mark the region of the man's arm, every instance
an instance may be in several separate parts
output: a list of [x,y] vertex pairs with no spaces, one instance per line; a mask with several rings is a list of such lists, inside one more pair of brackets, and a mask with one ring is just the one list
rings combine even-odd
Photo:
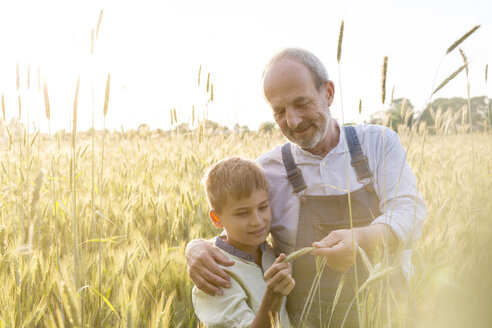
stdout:
[[218,264],[226,266],[230,266],[234,264],[234,262],[224,255],[220,250],[213,246],[211,242],[199,239],[196,239],[189,242],[186,248],[185,255],[187,260],[188,272],[190,277],[197,288],[211,296],[224,294],[223,293],[220,287],[230,288],[230,283],[229,276],[220,268]]
[[[359,228],[354,228],[354,242],[366,251],[370,251],[374,247],[384,245],[383,241],[388,241],[389,250],[393,251],[399,247],[409,248],[420,235],[426,212],[425,204],[417,189],[416,178],[406,160],[406,152],[400,143],[397,135],[394,131],[384,128],[381,143],[377,145],[379,152],[377,166],[374,171],[376,185],[380,201],[380,208],[383,214],[375,219],[370,226]],[[348,229],[332,231],[330,234],[319,242],[313,244],[317,249],[312,252],[313,255],[321,255],[326,257],[328,266],[341,271],[346,271],[353,264],[354,250],[352,246],[352,232]]]
[[[392,251],[398,247],[398,239],[388,226],[382,223],[377,223],[364,227],[353,229],[353,237],[354,243],[352,243],[352,231],[349,229],[344,229],[332,231],[329,235],[320,241],[313,243],[313,247],[317,247],[311,254],[317,256],[323,256],[327,258],[327,265],[332,268],[339,271],[346,271],[354,264],[354,255],[357,253],[357,245],[366,251],[369,251],[374,248],[385,244],[387,238],[389,246],[389,250]],[[355,254],[353,247],[355,245]]]

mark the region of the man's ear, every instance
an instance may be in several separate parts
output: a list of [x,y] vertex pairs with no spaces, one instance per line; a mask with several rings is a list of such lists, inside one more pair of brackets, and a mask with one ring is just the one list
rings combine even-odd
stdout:
[[209,212],[209,215],[212,222],[216,227],[220,229],[224,227],[223,226],[215,210],[211,209]]
[[333,82],[329,80],[330,81],[327,81],[324,88],[326,100],[328,106],[331,106],[334,99],[335,91],[334,83]]

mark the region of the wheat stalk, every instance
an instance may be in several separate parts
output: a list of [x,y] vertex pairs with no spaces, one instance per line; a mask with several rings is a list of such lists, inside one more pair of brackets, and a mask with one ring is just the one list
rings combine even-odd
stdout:
[[4,255],[7,249],[7,229],[3,224],[0,228],[0,255]]
[[[22,96],[18,95],[18,106],[19,122],[19,128],[20,126],[20,122],[21,118],[22,106],[21,97]],[[19,130],[20,132],[20,129]]]
[[29,92],[30,88],[30,82],[31,70],[31,66],[32,65],[28,64],[27,75],[27,89]]
[[35,210],[38,204],[40,196],[40,191],[44,175],[44,171],[40,171],[37,176],[35,180],[35,184],[34,189],[32,195],[31,208],[30,213],[32,218],[36,217],[35,216]]
[[344,21],[342,20],[340,27],[338,43],[337,52],[337,62],[340,63],[342,50],[342,46],[344,30]]
[[6,117],[5,104],[4,95],[2,92],[1,106],[2,108],[3,120],[6,121]]
[[307,254],[313,251],[314,249],[314,247],[305,247],[293,252],[284,258],[281,262],[282,263],[287,262],[291,262],[302,256]]
[[38,92],[40,91],[41,87],[41,79],[40,66],[38,63],[37,68],[37,83],[38,81],[37,88]]
[[96,40],[98,37],[99,29],[102,21],[103,13],[103,9],[101,9],[100,15],[98,21],[96,31]]
[[385,56],[384,59],[382,67],[382,83],[381,81],[382,89],[382,102],[384,105],[386,94],[386,82],[387,70],[388,56]]
[[16,88],[18,92],[20,88],[20,77],[19,68],[19,64],[20,63],[16,62]]
[[109,100],[110,90],[110,73],[108,73],[106,87],[105,96],[103,112],[105,118],[106,117],[108,109]]
[[459,50],[461,56],[464,63],[466,74],[467,78],[468,76],[468,71],[469,73],[468,66],[468,60],[464,52],[460,47]]
[[94,29],[92,29],[91,32],[91,36],[90,51],[91,55],[95,54],[94,53],[94,38],[95,40],[94,33]]
[[444,80],[432,93],[432,95],[433,95],[446,85],[448,83],[456,77],[467,65],[463,65]]
[[75,142],[77,127],[77,114],[78,102],[78,98],[80,83],[80,76],[77,81],[73,105],[73,115],[72,120],[73,125],[72,126],[72,137],[73,147],[75,150]]
[[199,68],[198,75],[198,86],[200,86],[200,82],[201,74],[202,67],[201,63]]
[[43,86],[43,90],[45,106],[45,111],[47,120],[50,121],[50,107],[48,91],[47,84],[45,80],[44,81]]
[[471,30],[466,33],[460,38],[457,40],[447,49],[446,54],[448,54],[452,51],[459,45],[464,41],[480,27],[480,25],[475,25]]

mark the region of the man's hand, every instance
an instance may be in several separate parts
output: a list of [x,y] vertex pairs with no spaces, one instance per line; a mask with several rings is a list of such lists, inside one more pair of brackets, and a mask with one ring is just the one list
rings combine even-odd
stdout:
[[343,229],[330,232],[327,236],[320,241],[313,243],[313,247],[315,247],[311,254],[317,256],[324,256],[326,259],[326,264],[331,268],[335,270],[345,272],[353,265],[355,253],[354,254],[353,244],[355,248],[357,252],[357,244],[356,233],[354,230],[354,245],[352,242],[352,231],[349,229]]
[[[397,238],[388,226],[382,223],[378,223],[359,228],[354,228],[353,232],[349,229],[342,229],[333,231],[320,241],[312,244],[316,249],[312,251],[311,255],[325,256],[327,265],[333,269],[344,272],[348,270],[354,263],[354,257],[357,252],[357,246],[359,246],[367,252],[367,251],[376,246],[383,245],[386,237],[388,241],[390,251],[393,251],[397,246],[398,242]],[[354,243],[352,243],[352,236],[353,234]]]
[[291,263],[287,262],[283,263],[280,262],[287,256],[282,253],[275,261],[272,265],[266,272],[264,275],[264,278],[267,286],[267,290],[277,297],[282,296],[287,296],[295,286],[295,281],[291,275]]
[[229,276],[217,265],[231,266],[235,263],[231,260],[209,242],[202,240],[191,240],[186,247],[185,255],[187,260],[188,272],[191,279],[198,288],[211,296],[218,295],[222,295],[221,287],[230,288]]

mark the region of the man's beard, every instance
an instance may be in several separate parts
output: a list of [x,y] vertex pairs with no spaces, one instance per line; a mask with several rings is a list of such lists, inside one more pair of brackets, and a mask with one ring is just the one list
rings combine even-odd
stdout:
[[[320,143],[327,133],[329,124],[331,119],[329,108],[327,108],[325,113],[326,117],[326,122],[322,122],[313,120],[303,121],[299,123],[296,129],[291,129],[281,130],[286,138],[293,143],[294,143],[303,149],[308,150],[312,149]],[[301,131],[307,128],[312,125],[316,130],[310,139],[306,140],[298,138],[294,135],[295,131]]]

